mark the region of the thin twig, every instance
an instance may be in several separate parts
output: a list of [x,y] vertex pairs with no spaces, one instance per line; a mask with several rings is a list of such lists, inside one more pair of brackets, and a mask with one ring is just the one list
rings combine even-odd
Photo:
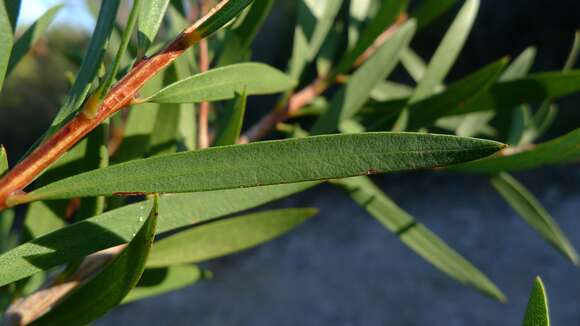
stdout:
[[[208,148],[210,144],[209,135],[209,120],[210,102],[201,102],[199,108],[198,138],[198,144],[200,149]],[[201,73],[205,72],[209,70],[210,63],[209,56],[209,49],[207,39],[204,39],[199,42],[199,68]],[[209,10],[210,4],[209,0],[202,0],[201,9],[202,14],[206,14]]]

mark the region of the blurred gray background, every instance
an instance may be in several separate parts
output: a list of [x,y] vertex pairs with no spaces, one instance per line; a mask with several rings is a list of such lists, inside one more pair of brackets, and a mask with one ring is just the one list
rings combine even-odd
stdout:
[[[533,278],[541,274],[548,289],[554,325],[580,325],[580,271],[539,238],[499,197],[484,178],[447,173],[415,172],[374,178],[395,201],[473,262],[501,288],[510,300],[507,304],[500,304],[454,282],[418,257],[338,190],[329,186],[320,187],[268,206],[270,207],[318,207],[322,210],[318,216],[292,233],[264,246],[205,264],[215,274],[213,279],[173,293],[121,307],[100,320],[96,325],[338,325],[520,325]],[[532,44],[538,47],[538,56],[534,71],[559,70],[567,54],[574,30],[580,28],[580,1],[574,0],[482,0],[482,6],[473,33],[449,78],[450,82],[504,55],[515,56]],[[20,66],[0,97],[0,143],[6,144],[13,162],[46,127],[66,88],[63,72],[70,65],[67,60],[76,56],[86,41],[84,31],[55,29],[51,31],[51,40],[37,47],[33,56]],[[539,199],[552,214],[576,247],[580,247],[580,171],[577,165],[536,170],[516,175]],[[285,69],[291,46],[294,1],[280,0],[255,44],[254,59]],[[412,46],[428,61],[455,12],[456,8],[421,33]],[[557,136],[578,127],[580,95],[560,100],[561,114],[549,137]],[[271,99],[251,101],[249,121],[255,119],[268,110]],[[45,54],[53,47],[69,48],[68,58],[51,58]],[[68,1],[67,6],[79,7],[76,1]],[[72,24],[66,15],[59,21]],[[42,2],[26,1],[34,6]],[[407,78],[399,71],[399,79]]]

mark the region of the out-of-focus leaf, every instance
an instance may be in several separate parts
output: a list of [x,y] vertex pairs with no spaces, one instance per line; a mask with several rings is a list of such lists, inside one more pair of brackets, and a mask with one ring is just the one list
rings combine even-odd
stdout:
[[523,326],[550,326],[550,322],[548,300],[545,288],[543,283],[540,277],[537,277],[535,280],[533,289],[532,289],[526,310],[525,317],[524,316]]
[[[4,253],[5,252],[10,249],[17,244],[17,240],[16,236],[12,232],[12,230],[15,214],[13,210],[5,210],[0,213],[0,252]],[[0,309],[3,307],[2,300],[0,300]],[[4,295],[1,289],[0,290],[0,294]]]
[[13,35],[16,31],[17,27],[17,23],[21,7],[21,0],[4,0],[0,2],[4,3],[5,8],[12,30]]
[[162,267],[179,264],[200,262],[228,255],[260,245],[289,232],[303,223],[317,213],[317,209],[286,209],[266,211],[209,223],[183,231],[155,243],[147,263],[147,267]]
[[[464,4],[446,33],[434,54],[424,74],[419,81],[414,91],[409,100],[408,106],[412,105],[432,95],[436,87],[442,83],[456,60],[466,41],[475,20],[480,3],[479,0],[466,0]],[[394,131],[402,131],[407,129],[410,115],[408,108],[404,108],[393,128]]]
[[422,29],[428,25],[447,11],[457,2],[454,0],[423,0],[411,13],[411,17],[415,18],[418,22],[418,29]]
[[535,59],[537,51],[535,47],[528,47],[508,66],[499,79],[500,82],[504,82],[519,79],[527,75],[531,69]]
[[[151,200],[122,207],[72,225],[24,244],[0,256],[0,287],[42,271],[88,255],[101,250],[125,243],[131,240],[142,225],[147,211],[153,206]],[[159,205],[164,218],[159,220],[157,229],[159,233],[217,218],[248,209],[303,191],[317,184],[312,182],[254,188],[225,190],[220,191],[172,195],[164,195],[159,198]]]
[[552,165],[564,163],[580,157],[580,148],[578,144],[580,141],[580,129],[577,129],[565,135],[536,146],[532,149],[505,156],[498,155],[491,157],[451,167],[450,169],[463,172],[478,173],[494,173],[524,170],[536,168],[546,165]]
[[226,118],[226,125],[222,127],[220,132],[217,137],[215,142],[215,146],[235,145],[239,138],[242,130],[243,121],[246,109],[247,97],[245,93],[236,96],[235,102],[228,111]]
[[351,48],[356,44],[360,36],[360,31],[362,28],[369,15],[369,12],[371,8],[372,2],[371,0],[351,0],[349,8],[348,33],[348,47]]
[[62,9],[63,5],[56,5],[48,10],[25,31],[14,44],[8,65],[7,76],[11,72],[25,55],[44,33],[58,12]]
[[306,65],[315,58],[328,34],[342,5],[343,0],[300,0],[298,4],[298,22],[295,29],[294,36],[293,51],[290,66],[290,75],[294,78],[298,80]]
[[382,1],[381,7],[379,9],[360,36],[358,40],[351,50],[346,53],[334,71],[335,74],[339,74],[346,73],[353,65],[356,61],[373,43],[385,30],[389,26],[393,23],[402,10],[407,6],[409,0],[395,0],[393,1]]
[[496,83],[480,96],[466,103],[463,113],[487,110],[493,110],[498,111],[512,108],[519,104],[540,102],[547,99],[554,99],[575,93],[580,92],[580,70],[574,70],[567,72],[551,72],[531,74],[526,77],[512,81]]
[[415,82],[419,82],[423,77],[427,69],[427,65],[423,59],[415,52],[409,48],[405,48],[401,53],[401,62],[403,66],[411,77],[412,77]]
[[248,95],[253,95],[268,94],[280,92],[290,89],[295,86],[295,81],[290,78],[278,70],[264,64],[254,63],[242,63],[215,69],[187,78],[168,86],[145,100],[149,102],[164,103],[187,103],[233,99],[236,93],[239,93],[245,90]]
[[244,57],[250,49],[251,44],[259,29],[263,24],[266,18],[271,11],[274,0],[262,0],[260,1],[254,1],[244,19],[242,23],[236,28],[228,31],[224,44],[224,48],[220,57],[217,66],[224,66],[236,63],[243,59]]
[[500,301],[505,301],[505,296],[485,275],[453,249],[448,246],[445,242],[423,225],[417,222],[406,212],[399,207],[386,195],[367,177],[359,177],[340,180],[336,182],[350,194],[351,198],[367,211],[389,230],[399,237],[402,242],[438,269],[461,283],[468,285]]
[[376,84],[372,91],[371,90],[370,96],[373,100],[380,101],[386,101],[390,100],[406,98],[412,93],[412,88],[406,85],[388,81],[384,81]]
[[140,9],[138,23],[138,47],[143,54],[153,42],[157,34],[169,3],[169,0],[145,0]]
[[2,88],[3,84],[8,67],[9,58],[10,58],[14,40],[14,32],[13,25],[15,25],[15,21],[11,21],[11,16],[10,18],[9,12],[6,7],[6,3],[12,0],[4,0],[0,2],[0,91]]
[[340,122],[350,118],[356,114],[368,99],[375,85],[386,78],[396,66],[399,60],[399,54],[401,50],[407,46],[415,32],[415,24],[411,21],[402,26],[393,36],[393,37],[383,44],[373,56],[361,67],[356,72],[349,80],[348,84],[339,90],[333,98],[329,108],[316,122],[312,128],[311,134],[316,134],[331,133],[336,131]]
[[10,196],[7,201],[10,205],[39,200],[56,199],[129,193],[166,193],[197,192],[246,187],[251,187],[307,181],[331,179],[362,175],[439,167],[468,161],[491,155],[505,146],[493,141],[442,135],[411,133],[366,133],[353,135],[330,135],[286,140],[268,141],[242,145],[226,146],[191,152],[187,152],[133,161],[102,169],[91,171],[61,180],[21,196]]
[[543,206],[539,202],[526,188],[510,175],[506,173],[500,173],[490,178],[491,183],[498,192],[506,201],[524,220],[528,224],[533,228],[547,241],[556,248],[570,260],[575,264],[578,264],[578,254],[557,224]]
[[337,56],[339,51],[341,51],[341,38],[343,34],[344,24],[341,22],[334,25],[329,32],[325,41],[322,46],[316,59],[316,67],[318,76],[328,76],[332,68],[333,63]]
[[8,170],[9,166],[7,154],[4,146],[0,144],[0,176],[6,172]]
[[118,255],[97,275],[75,289],[46,313],[28,325],[84,325],[93,321],[121,303],[123,299],[136,285],[142,275],[149,252],[154,239],[158,214],[158,209],[156,199],[151,213],[133,239],[122,252]]
[[72,87],[64,100],[63,106],[61,107],[51,125],[51,127],[47,133],[49,134],[53,132],[80,108],[90,88],[92,81],[96,77],[98,70],[101,65],[103,56],[106,50],[106,46],[108,38],[114,26],[117,12],[120,2],[118,1],[104,1],[101,6],[95,29],[88,46],[79,71]]
[[143,274],[137,285],[123,300],[123,304],[132,302],[155,296],[179,289],[193,284],[199,281],[203,278],[203,271],[196,266],[185,266],[171,266],[164,268],[146,269]]

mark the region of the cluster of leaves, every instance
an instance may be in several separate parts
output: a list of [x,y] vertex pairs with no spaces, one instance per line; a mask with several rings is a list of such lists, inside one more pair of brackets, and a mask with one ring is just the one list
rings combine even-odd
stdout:
[[[112,116],[50,167],[36,181],[29,192],[11,198],[11,205],[28,204],[23,230],[13,227],[14,210],[0,212],[0,287],[7,320],[36,324],[86,324],[118,305],[191,285],[209,275],[194,264],[250,248],[289,232],[317,214],[314,208],[295,208],[263,211],[249,214],[243,211],[310,189],[326,181],[337,186],[416,253],[454,279],[503,302],[506,297],[487,276],[388,197],[367,175],[418,169],[440,168],[483,175],[532,228],[576,265],[578,254],[547,211],[509,172],[565,163],[580,159],[580,129],[541,144],[532,145],[549,128],[558,110],[553,100],[580,91],[580,71],[572,70],[580,44],[578,35],[562,72],[529,73],[536,51],[531,47],[512,61],[502,58],[446,86],[445,79],[465,44],[478,12],[479,0],[466,0],[427,64],[409,46],[414,36],[452,6],[455,1],[425,0],[411,11],[406,0],[299,0],[292,55],[286,73],[262,63],[250,62],[252,41],[273,7],[273,0],[224,0],[201,26],[200,35],[207,38],[208,47],[185,53],[166,69],[150,79],[131,108]],[[152,57],[170,39],[187,27],[190,7],[197,3],[163,0],[133,1],[128,6],[130,13],[124,25],[116,20],[122,2],[105,0],[96,11],[97,23],[75,81],[45,137],[49,137],[83,108],[89,93],[103,95],[145,55]],[[20,1],[0,1],[0,84],[39,37],[61,7],[52,8],[14,41]],[[243,128],[247,96],[282,93],[276,107],[254,128]],[[198,104],[212,102],[211,120],[213,140],[211,149],[199,149]],[[86,263],[110,248],[118,249],[106,263],[86,277]],[[236,145],[241,139],[254,141],[267,128],[279,130],[287,139]],[[400,64],[417,83],[411,86],[388,79]],[[0,151],[0,175],[9,169],[4,149]],[[39,302],[34,293],[57,298],[54,303]],[[60,296],[54,294],[60,287],[73,283],[72,290]],[[204,72],[199,62],[210,59],[213,68]],[[311,96],[296,107],[297,95]],[[504,145],[497,140],[513,146],[494,156]],[[32,302],[41,310],[21,308]],[[129,202],[127,194],[140,195]]]

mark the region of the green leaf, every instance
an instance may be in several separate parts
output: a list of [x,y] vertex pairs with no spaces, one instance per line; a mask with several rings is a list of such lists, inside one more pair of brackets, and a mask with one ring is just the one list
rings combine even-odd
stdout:
[[[255,95],[268,94],[280,92],[290,89],[295,86],[295,81],[290,78],[278,70],[264,64],[254,63],[242,63],[215,69],[189,77],[166,87],[157,93],[146,99],[147,102],[166,103],[187,103],[233,99],[236,93],[240,93],[245,89],[248,95]],[[260,79],[255,77],[260,75]]]
[[206,191],[330,179],[362,175],[439,167],[472,160],[490,155],[502,148],[502,144],[491,141],[440,135],[405,133],[369,133],[353,135],[334,135],[254,143],[245,145],[226,146],[133,161],[77,175],[51,184],[21,196],[10,196],[8,201],[12,204],[41,200],[129,193],[170,193]]
[[48,10],[25,31],[14,44],[8,65],[7,74],[8,76],[11,72],[32,47],[40,38],[45,32],[47,28],[53,20],[56,15],[63,7],[63,5],[56,5]]
[[143,54],[153,42],[157,34],[169,3],[169,0],[145,0],[139,11],[138,28],[138,47]]
[[196,29],[196,33],[200,38],[204,38],[212,34],[225,25],[229,22],[244,10],[247,6],[251,4],[254,0],[226,0],[220,3],[221,5],[218,10],[212,12],[212,13],[207,19],[202,21],[200,25]]
[[158,214],[157,200],[155,200],[151,213],[133,239],[122,252],[118,255],[96,276],[74,290],[54,307],[41,317],[29,324],[33,326],[44,325],[84,325],[91,322],[104,314],[119,304],[123,299],[135,286],[141,277],[154,238]]
[[389,230],[399,237],[402,242],[438,269],[459,282],[470,286],[502,302],[506,300],[502,292],[481,272],[458,253],[451,248],[441,239],[427,228],[413,219],[410,215],[399,207],[367,177],[359,177],[340,180],[338,184],[344,188],[350,194],[351,198],[367,211]]
[[[433,56],[425,72],[418,83],[412,95],[409,100],[408,105],[411,105],[432,95],[438,85],[442,84],[445,78],[455,62],[466,41],[475,20],[480,3],[479,0],[466,0],[464,4],[446,33]],[[401,113],[393,129],[395,131],[402,131],[407,129],[410,114],[407,107]]]
[[526,170],[536,168],[547,165],[561,164],[580,157],[580,148],[577,146],[580,141],[580,129],[577,129],[565,135],[536,146],[532,149],[504,156],[497,155],[492,157],[455,166],[450,168],[452,170],[474,173],[487,173],[491,174],[501,172]]
[[337,130],[339,123],[354,116],[360,109],[368,99],[374,87],[388,76],[397,65],[400,51],[407,46],[415,32],[415,24],[411,21],[402,26],[389,40],[382,45],[379,49],[363,66],[359,68],[349,80],[346,86],[340,89],[333,98],[329,108],[316,122],[312,128],[312,133],[316,134],[331,133]]
[[254,1],[245,17],[240,25],[234,29],[228,31],[224,44],[224,48],[221,54],[217,66],[219,67],[234,64],[242,60],[250,50],[251,45],[258,31],[263,24],[271,10],[275,0],[262,0],[260,1]]
[[7,154],[4,146],[2,145],[0,145],[0,176],[6,172],[9,168],[9,164]]
[[501,173],[490,178],[491,183],[498,192],[506,201],[524,220],[528,224],[534,229],[547,241],[557,249],[576,265],[578,264],[578,255],[569,241],[557,224],[543,206],[539,202],[526,188],[510,175],[506,173]]
[[67,224],[64,218],[69,202],[68,200],[63,200],[59,201],[41,201],[32,203],[29,205],[25,216],[24,225],[28,236],[32,239],[34,239],[62,228]]
[[6,11],[8,16],[12,31],[13,34],[16,33],[18,19],[21,7],[21,0],[3,0]]
[[334,71],[334,74],[339,74],[346,73],[353,65],[356,61],[373,43],[377,38],[380,35],[384,32],[386,28],[392,24],[400,13],[408,4],[409,0],[397,0],[393,1],[382,1],[381,7],[379,9],[376,14],[368,24],[368,27],[363,31],[358,40],[351,50],[346,53]]
[[418,22],[418,29],[422,29],[427,26],[439,17],[450,9],[456,2],[455,0],[423,0],[411,13],[411,17],[416,19]]
[[[152,206],[151,200],[122,207],[72,225],[24,244],[0,256],[0,287],[47,269],[78,259],[95,252],[125,243],[131,240],[142,225],[145,214]],[[198,193],[171,195],[167,195],[159,197],[159,204],[163,217],[158,222],[158,233],[166,232],[178,228],[210,220],[255,207],[290,195],[312,187],[318,183],[299,183],[293,184],[261,187],[257,188],[237,189]]]
[[6,6],[6,2],[11,2],[11,0],[4,0],[0,2],[0,91],[2,88],[3,84],[8,67],[9,58],[10,58],[14,40],[14,34],[13,23],[15,26],[15,21],[12,21]]
[[574,70],[567,72],[551,72],[531,74],[523,78],[511,81],[497,83],[490,87],[488,91],[472,101],[466,103],[464,113],[487,110],[493,110],[498,111],[512,108],[519,104],[541,102],[547,99],[554,99],[576,93],[580,90],[580,70]]
[[526,310],[525,317],[523,322],[523,326],[550,326],[550,322],[548,300],[545,288],[543,283],[540,277],[537,277],[535,280],[533,289],[532,289]]
[[300,0],[298,4],[298,21],[294,33],[294,39],[292,57],[290,65],[290,74],[293,78],[298,79],[308,63],[312,62],[318,53],[335,21],[335,19],[342,5],[343,0]]
[[203,277],[203,271],[196,266],[186,266],[172,266],[165,268],[146,269],[143,274],[137,285],[124,299],[122,304],[128,303],[159,295],[182,288],[189,286],[200,281]]
[[406,85],[388,81],[383,81],[376,84],[370,94],[370,97],[374,100],[379,101],[383,101],[406,98],[412,94],[412,88]]
[[[427,65],[423,59],[415,52],[409,48],[405,48],[401,53],[401,62],[403,66],[411,77],[412,77],[415,82],[420,82],[425,74],[427,70]],[[437,85],[438,88],[441,85]]]
[[155,243],[147,263],[147,267],[161,267],[173,265],[200,262],[228,255],[260,245],[289,232],[315,215],[319,211],[315,209],[303,209],[293,208],[260,212],[238,217],[212,222],[181,232]]
[[528,47],[518,56],[502,74],[502,75],[499,79],[500,82],[504,82],[518,79],[523,77],[527,75],[531,69],[536,57],[537,51],[536,47]]
[[239,138],[242,130],[243,122],[246,109],[247,99],[247,95],[245,93],[236,96],[235,102],[230,108],[227,113],[225,126],[222,127],[216,139],[214,146],[219,146],[234,145]]

